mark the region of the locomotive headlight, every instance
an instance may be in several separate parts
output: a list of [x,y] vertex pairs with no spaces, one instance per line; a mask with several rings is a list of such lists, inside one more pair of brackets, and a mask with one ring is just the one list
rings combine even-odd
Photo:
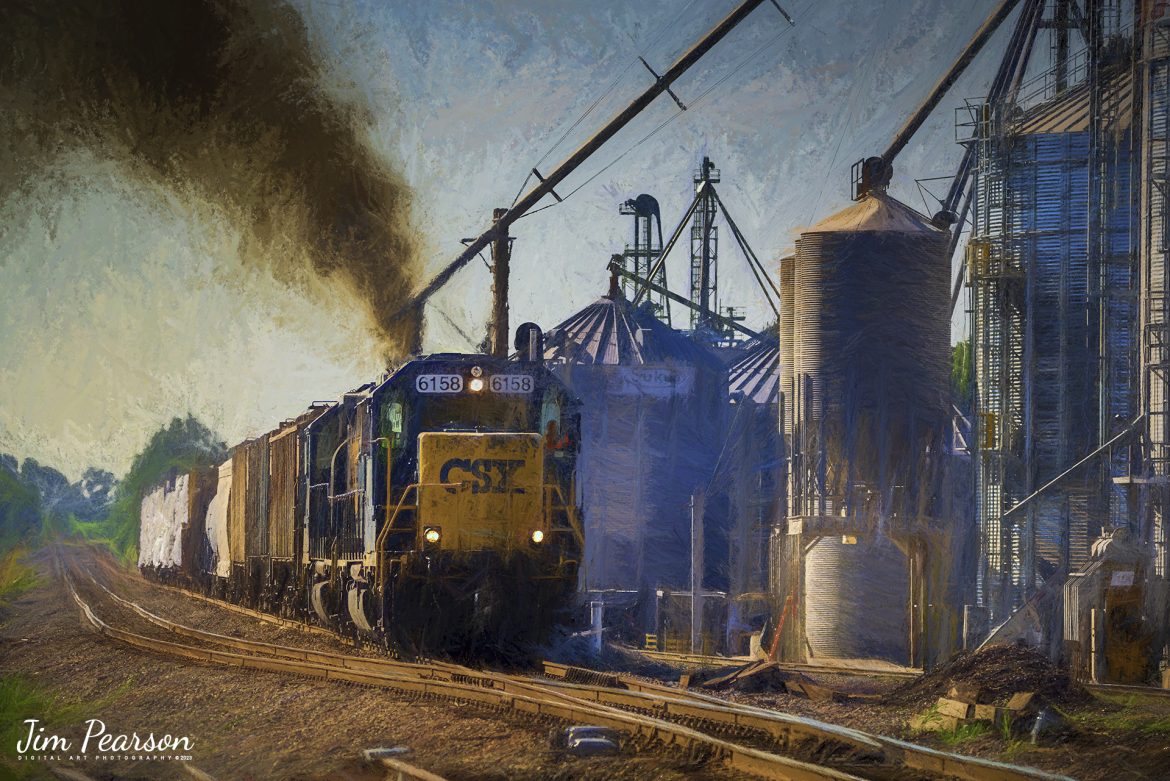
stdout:
[[484,382],[482,378],[477,378],[470,379],[469,386],[470,391],[475,392],[481,392],[484,386]]
[[539,529],[533,531],[531,535],[531,539],[533,543],[538,544],[542,542],[544,538],[544,532]]
[[432,544],[437,544],[441,537],[441,533],[439,527],[426,527],[424,531],[424,538],[427,543]]

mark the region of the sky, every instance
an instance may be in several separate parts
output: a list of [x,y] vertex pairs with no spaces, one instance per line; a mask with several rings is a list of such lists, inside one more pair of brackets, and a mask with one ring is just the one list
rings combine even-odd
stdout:
[[[74,478],[91,464],[121,474],[154,430],[175,415],[195,414],[231,443],[261,433],[316,400],[329,399],[380,374],[387,360],[369,317],[336,277],[279,273],[272,263],[243,263],[250,242],[207,194],[136,180],[126,165],[80,143],[45,160],[22,188],[0,201],[0,451],[54,465]],[[663,96],[557,189],[565,201],[515,223],[510,318],[551,327],[607,291],[607,259],[627,242],[631,219],[617,214],[620,203],[645,191],[659,199],[667,234],[692,198],[691,172],[707,154],[723,172],[719,192],[759,257],[771,268],[803,228],[848,205],[852,162],[880,152],[997,2],[974,0],[957,8],[941,0],[786,0],[793,28],[766,2],[673,87],[688,111]],[[402,216],[417,236],[416,288],[460,251],[460,240],[486,228],[493,207],[510,205],[533,166],[547,172],[651,82],[637,55],[660,71],[734,6],[733,0],[502,0],[409,2],[293,0],[320,62],[317,88],[365,108],[364,139],[407,184],[412,197]],[[891,192],[918,210],[933,211],[915,180],[951,175],[962,152],[955,142],[955,109],[984,94],[1007,31],[1005,26],[900,155]],[[476,260],[426,307],[423,345],[429,351],[468,351],[483,337],[490,301],[490,273]],[[772,319],[750,271],[726,235],[720,251],[721,304],[745,307],[750,326]],[[687,260],[680,252],[667,267],[672,286],[685,283]],[[954,323],[955,339],[965,326],[961,310]],[[947,182],[923,182],[938,195]]]

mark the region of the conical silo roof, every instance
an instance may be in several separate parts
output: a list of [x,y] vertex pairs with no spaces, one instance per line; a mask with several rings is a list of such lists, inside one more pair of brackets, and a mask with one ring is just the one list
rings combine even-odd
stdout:
[[729,393],[733,398],[739,396],[745,400],[760,404],[774,404],[779,402],[779,384],[780,372],[778,339],[772,335],[768,335],[756,341],[747,353],[730,367],[728,372],[729,386]]
[[940,233],[939,229],[932,224],[929,218],[885,193],[875,192],[867,195],[858,202],[826,218],[812,227],[805,229],[802,233],[868,232],[913,233],[925,232]]
[[557,325],[546,334],[545,361],[578,365],[613,365],[632,366],[681,361],[720,370],[719,362],[688,338],[660,321],[644,308],[636,308],[618,291],[600,298]]

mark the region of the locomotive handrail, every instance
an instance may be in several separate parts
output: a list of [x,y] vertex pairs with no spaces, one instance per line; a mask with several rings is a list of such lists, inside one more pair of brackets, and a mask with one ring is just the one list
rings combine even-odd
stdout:
[[[391,530],[400,512],[404,507],[407,496],[413,491],[417,495],[418,489],[422,487],[459,487],[462,483],[411,483],[403,491],[393,513],[378,534],[375,541],[376,565],[378,569],[377,575],[380,587],[384,590],[385,582],[384,553],[385,541]],[[418,510],[417,499],[416,504],[406,506]]]
[[[578,544],[583,548],[585,543],[582,529],[576,515],[575,506],[569,504],[559,486],[551,483],[544,486],[546,494],[555,493],[565,513],[571,532],[576,536]],[[551,529],[551,521],[552,503],[551,498],[545,504],[546,525]]]

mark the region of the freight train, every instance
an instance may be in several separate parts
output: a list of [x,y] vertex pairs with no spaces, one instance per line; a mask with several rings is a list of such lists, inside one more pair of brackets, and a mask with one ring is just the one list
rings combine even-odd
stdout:
[[[460,658],[513,653],[542,639],[565,616],[575,592],[584,536],[575,497],[580,420],[579,402],[541,362],[541,348],[533,347],[516,360],[461,354],[435,354],[408,361],[380,383],[361,386],[334,403],[319,403],[270,432],[236,445],[224,463],[173,475],[142,499],[139,567],[148,576],[268,612],[318,622],[356,640],[369,639],[405,655],[442,654]],[[538,344],[531,325],[517,340]]]

